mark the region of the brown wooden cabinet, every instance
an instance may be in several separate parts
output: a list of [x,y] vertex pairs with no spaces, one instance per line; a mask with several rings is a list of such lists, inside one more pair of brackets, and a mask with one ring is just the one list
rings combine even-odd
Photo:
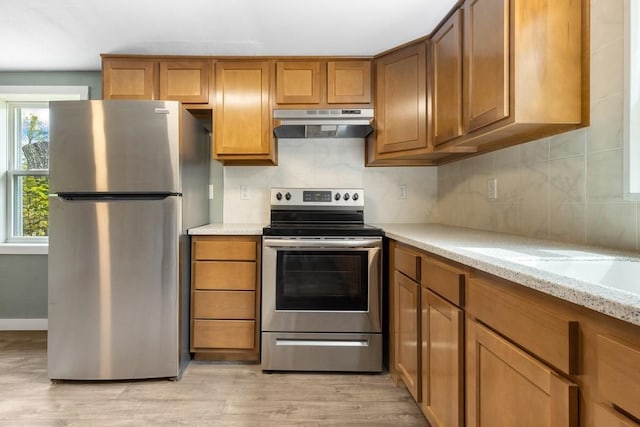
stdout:
[[228,360],[259,360],[260,304],[260,238],[255,236],[192,236],[192,306],[191,350],[197,358]]
[[186,58],[182,59],[165,59],[153,57],[147,58],[103,57],[103,99],[110,99],[174,100],[189,104],[208,104],[211,73],[210,72],[210,60],[204,59],[199,60]]
[[462,11],[458,10],[447,20],[433,36],[431,40],[431,61],[433,73],[431,73],[433,138],[434,145],[437,146],[454,138],[461,136],[463,131],[462,116],[462,66],[463,62],[462,41],[463,36],[462,29]]
[[116,99],[149,100],[156,99],[155,89],[156,73],[156,63],[151,60],[121,59],[103,59],[103,81],[102,83],[104,99]]
[[375,63],[376,74],[375,89],[375,131],[366,139],[365,156],[366,166],[403,166],[436,165],[440,159],[454,156],[450,153],[434,153],[429,132],[431,121],[427,113],[427,42],[421,41],[376,58]]
[[394,243],[389,247],[392,252],[393,265],[391,269],[392,279],[392,338],[393,348],[390,357],[392,378],[397,382],[402,381],[416,401],[420,401],[421,390],[419,365],[420,361],[420,313],[421,295],[419,282],[420,278],[420,257],[418,253]]
[[274,138],[272,130],[270,94],[270,76],[272,63],[268,61],[250,61],[221,61],[216,63],[216,95],[214,129],[214,157],[225,162],[246,163],[276,163],[276,152]]
[[357,104],[371,104],[371,62],[367,60],[331,60],[319,59],[317,60],[276,60],[276,74],[275,95],[276,103],[285,107],[304,106],[312,106],[316,108],[335,108],[337,103],[346,106]]
[[321,101],[320,95],[321,81],[321,65],[320,61],[277,61],[276,66],[276,102],[279,104],[319,104]]
[[[411,385],[416,383],[413,371],[417,368],[419,393],[412,392],[431,426],[465,425],[470,426],[552,425],[593,427],[608,426],[640,426],[639,384],[640,380],[637,367],[640,363],[640,327],[594,311],[404,244],[391,239],[389,269],[393,292],[390,296],[390,371],[392,379]],[[414,361],[415,314],[415,306],[419,309],[417,367]],[[421,284],[419,303],[415,301],[414,289]]]
[[371,79],[371,61],[367,60],[343,60],[339,61],[327,61],[327,104],[369,104],[372,102],[371,93],[372,84]]
[[426,45],[422,43],[417,43],[379,58],[376,62],[376,153],[381,154],[428,148],[426,104]]
[[474,320],[469,319],[466,324],[467,341],[466,358],[467,426],[529,426],[533,427],[546,426],[578,426],[578,387],[510,342]]
[[394,299],[396,304],[394,308],[396,333],[395,348],[395,362],[398,375],[416,401],[420,401],[419,349],[420,337],[419,333],[420,299],[420,285],[396,270],[394,284]]
[[552,2],[541,0],[514,2],[507,0],[466,0],[463,6],[464,20],[463,117],[464,135],[439,145],[438,149],[445,150],[454,147],[474,147],[479,151],[488,151],[589,125],[588,102],[588,54],[583,55],[585,43],[588,46],[588,20],[584,11],[588,9],[588,1],[561,0]]
[[509,116],[509,97],[510,93],[509,82],[510,37],[509,0],[469,0],[464,4],[465,20],[465,113],[464,118],[466,133]]
[[425,255],[421,259],[422,306],[421,321],[421,342],[422,350],[421,377],[422,397],[421,408],[432,427],[445,427],[463,426],[464,416],[464,314],[462,307],[464,304],[465,284],[468,273],[463,269]]
[[202,103],[207,104],[209,101],[210,60],[165,60],[159,62],[159,99],[174,100],[180,101],[184,103]]
[[635,346],[610,335],[597,335],[598,368],[598,389],[601,399],[608,404],[619,408],[640,421],[640,372],[638,368],[640,364],[640,346]]

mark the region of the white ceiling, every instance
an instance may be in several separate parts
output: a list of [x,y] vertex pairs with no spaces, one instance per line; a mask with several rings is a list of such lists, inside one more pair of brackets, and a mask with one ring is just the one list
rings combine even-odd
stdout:
[[100,70],[100,53],[188,55],[229,55],[238,56],[269,55],[373,55],[430,33],[458,0],[181,0],[177,1],[149,0],[0,0],[0,71],[73,70]]

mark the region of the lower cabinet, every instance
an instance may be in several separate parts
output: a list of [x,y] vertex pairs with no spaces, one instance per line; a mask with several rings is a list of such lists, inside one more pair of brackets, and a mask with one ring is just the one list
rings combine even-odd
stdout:
[[260,303],[259,261],[260,257],[260,236],[192,236],[192,255],[191,350],[198,359],[259,361]]
[[463,366],[464,360],[464,316],[462,310],[433,292],[423,287],[421,291],[421,301],[422,307],[421,318],[422,352],[421,375],[422,397],[421,408],[432,427],[441,426],[458,427],[463,425],[463,402],[464,390],[463,386],[464,374]]
[[468,318],[466,326],[467,339],[466,354],[466,388],[467,404],[466,408],[467,426],[519,426],[523,427],[558,426],[578,426],[578,387],[510,342],[476,321]]
[[395,271],[394,290],[394,300],[396,305],[394,309],[395,317],[395,362],[398,375],[416,401],[420,401],[419,352],[419,343],[420,285],[398,271]]
[[640,427],[640,326],[604,315],[584,307],[391,239],[389,265],[391,283],[389,369],[393,381],[404,383],[432,427],[457,426],[482,427],[487,426]]

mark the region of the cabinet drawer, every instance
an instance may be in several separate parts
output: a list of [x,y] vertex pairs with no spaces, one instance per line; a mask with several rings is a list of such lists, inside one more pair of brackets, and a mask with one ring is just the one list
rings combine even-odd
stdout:
[[256,262],[232,261],[228,262],[222,261],[199,261],[194,263],[194,277],[196,289],[225,290],[255,290],[256,280]]
[[640,348],[634,348],[611,337],[599,335],[597,341],[598,390],[601,398],[617,406],[635,417],[640,419],[640,369]]
[[453,303],[459,306],[464,306],[464,289],[467,273],[463,270],[448,264],[427,257],[423,257],[421,271],[421,284]]
[[560,370],[568,374],[578,374],[578,347],[579,326],[577,321],[568,320],[553,312],[544,309],[525,300],[498,289],[487,282],[475,278],[470,280],[467,292],[467,312],[479,320]]
[[595,426],[618,427],[640,427],[640,424],[637,423],[627,418],[621,414],[610,408],[606,407],[602,405],[596,404],[594,407],[594,416]]
[[255,345],[254,339],[255,335],[255,321],[249,320],[194,320],[193,343],[194,348],[247,349],[252,349]]
[[256,261],[256,241],[221,241],[196,241],[194,258],[197,260],[243,260]]
[[394,253],[394,264],[395,269],[403,273],[414,280],[419,281],[420,279],[420,256],[416,253],[412,252],[401,247],[396,247]]
[[255,319],[255,292],[251,291],[196,291],[194,294],[193,314],[194,318],[225,319]]

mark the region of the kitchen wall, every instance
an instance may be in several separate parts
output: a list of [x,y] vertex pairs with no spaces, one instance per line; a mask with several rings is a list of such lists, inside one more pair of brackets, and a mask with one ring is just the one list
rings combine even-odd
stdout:
[[[623,96],[623,0],[591,0],[591,127],[578,130],[439,167],[437,212],[433,215],[435,221],[453,225],[626,250],[639,250],[638,202],[623,201],[623,160],[622,156]],[[487,180],[497,178],[497,200],[487,199]]]
[[[47,319],[47,255],[0,255],[0,325],[6,319]],[[0,72],[0,85],[89,85],[89,96],[92,100],[101,98],[101,72]]]
[[[224,222],[237,223],[269,223],[270,187],[346,187],[365,188],[365,221],[369,223],[402,222],[428,222],[436,202],[437,168],[364,168],[364,141],[360,139],[282,139],[278,141],[279,166],[251,167],[224,167]],[[407,186],[407,199],[400,199],[400,184]],[[241,199],[241,186],[247,186],[249,199]]]

